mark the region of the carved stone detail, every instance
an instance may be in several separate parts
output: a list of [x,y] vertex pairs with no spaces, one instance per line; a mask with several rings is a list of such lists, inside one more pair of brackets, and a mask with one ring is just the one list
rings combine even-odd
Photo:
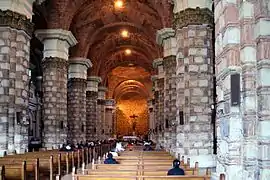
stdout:
[[180,29],[189,25],[201,25],[205,24],[210,26],[213,27],[214,23],[214,17],[213,12],[212,12],[207,8],[200,8],[192,9],[194,8],[189,8],[175,14],[173,26],[174,26],[174,29]]
[[43,60],[42,65],[43,69],[47,69],[47,68],[51,69],[49,68],[63,69],[63,67],[66,67],[67,69],[68,65],[68,61],[67,61],[64,59],[59,58],[55,57],[49,57],[51,58],[47,58]]
[[0,26],[7,26],[16,29],[25,31],[29,36],[32,36],[33,29],[33,25],[35,25],[25,16],[20,14],[9,10],[3,11],[0,8]]

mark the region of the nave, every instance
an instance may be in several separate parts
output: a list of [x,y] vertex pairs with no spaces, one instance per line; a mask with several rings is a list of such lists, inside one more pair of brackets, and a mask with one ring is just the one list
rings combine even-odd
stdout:
[[[76,151],[62,152],[56,149],[36,152],[31,152],[23,154],[12,155],[8,155],[0,159],[1,169],[1,176],[0,180],[69,180],[151,180],[210,180],[211,175],[211,171],[209,168],[205,169],[200,168],[199,163],[190,164],[190,159],[183,156],[177,158],[181,161],[180,168],[184,169],[185,175],[181,176],[168,176],[167,174],[168,170],[172,168],[172,163],[175,158],[165,151],[144,151],[143,146],[135,146],[131,148],[127,148],[116,157],[118,164],[104,164],[104,161],[110,151],[115,148],[115,143],[111,142],[110,143],[97,145],[92,147],[85,147]],[[220,180],[225,180],[225,174],[220,174]]]

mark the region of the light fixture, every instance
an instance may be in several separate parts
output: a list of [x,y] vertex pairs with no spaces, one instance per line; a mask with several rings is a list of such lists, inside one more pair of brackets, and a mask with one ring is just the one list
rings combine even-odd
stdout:
[[122,7],[123,9],[124,4],[122,0],[116,0],[114,3],[115,8],[121,9]]
[[123,30],[121,31],[121,35],[124,39],[125,38],[129,37],[129,32],[127,30]]
[[126,55],[130,55],[131,54],[131,50],[130,49],[126,49],[125,52]]

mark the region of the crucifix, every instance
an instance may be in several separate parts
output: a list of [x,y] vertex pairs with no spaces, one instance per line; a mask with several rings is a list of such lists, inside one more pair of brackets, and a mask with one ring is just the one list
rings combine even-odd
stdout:
[[138,116],[134,114],[131,116],[130,117],[132,120],[132,128],[134,132],[136,128],[137,123],[136,120],[136,119]]

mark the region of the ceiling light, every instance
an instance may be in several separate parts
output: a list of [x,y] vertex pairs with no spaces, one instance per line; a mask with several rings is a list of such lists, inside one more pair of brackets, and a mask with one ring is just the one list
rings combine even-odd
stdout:
[[131,50],[130,49],[126,49],[125,52],[126,55],[130,55],[131,54]]
[[122,30],[121,32],[121,36],[125,38],[129,37],[129,32],[126,30]]
[[116,0],[114,3],[115,8],[123,8],[124,4],[122,0]]

